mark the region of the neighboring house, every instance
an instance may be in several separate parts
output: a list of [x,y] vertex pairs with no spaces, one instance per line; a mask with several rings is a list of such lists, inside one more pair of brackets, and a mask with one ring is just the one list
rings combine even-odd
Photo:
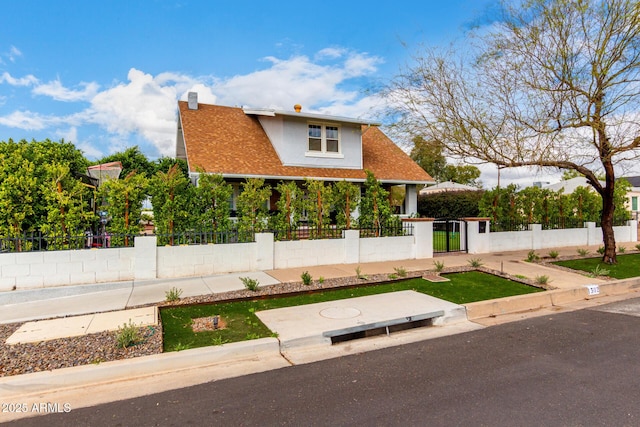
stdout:
[[463,184],[456,183],[451,181],[445,181],[432,186],[426,187],[419,191],[420,195],[427,194],[431,194],[443,192],[470,191],[476,191],[481,190],[477,187]]
[[[192,181],[197,182],[199,167],[207,173],[219,174],[234,186],[233,210],[241,182],[250,177],[263,178],[274,187],[281,181],[302,181],[307,178],[329,181],[345,180],[356,183],[363,183],[366,177],[365,170],[370,170],[386,188],[396,185],[406,186],[406,193],[402,213],[409,214],[417,213],[417,185],[432,184],[434,180],[379,129],[378,124],[370,121],[302,112],[299,105],[295,106],[296,111],[280,111],[265,109],[253,109],[202,104],[197,102],[197,94],[189,93],[189,102],[179,101],[179,108],[176,157],[187,160]],[[272,197],[270,208],[274,208],[278,195]]]
[[[628,191],[627,196],[626,208],[630,211],[633,219],[638,219],[639,212],[640,186],[640,176],[636,176],[634,177],[623,177],[620,179],[626,179],[631,185],[631,189]],[[558,191],[564,188],[564,194],[571,194],[579,187],[584,187],[594,191],[590,184],[587,183],[587,179],[583,177],[577,177],[554,184],[545,186],[542,188],[554,191]],[[602,181],[600,183],[604,186],[606,182]]]
[[[567,180],[561,181],[557,183],[549,185],[542,186],[543,189],[545,189],[556,192],[557,191],[564,190],[563,194],[572,194],[578,187],[582,187],[590,189],[591,191],[595,191],[591,185],[587,181],[586,177],[577,177]],[[606,182],[602,181],[600,182],[604,186]]]
[[640,176],[633,176],[631,177],[622,177],[625,179],[631,184],[631,188],[627,194],[628,199],[627,204],[628,209],[632,212],[632,218],[637,220],[639,219],[640,205],[639,201],[640,197]]

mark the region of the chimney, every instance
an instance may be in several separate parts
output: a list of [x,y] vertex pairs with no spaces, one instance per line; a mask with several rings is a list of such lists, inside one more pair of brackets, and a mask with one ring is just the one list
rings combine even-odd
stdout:
[[295,112],[300,113],[302,109],[302,106],[299,104],[295,104],[294,107]]
[[188,108],[191,110],[196,110],[198,109],[198,105],[197,92],[189,92],[188,95]]

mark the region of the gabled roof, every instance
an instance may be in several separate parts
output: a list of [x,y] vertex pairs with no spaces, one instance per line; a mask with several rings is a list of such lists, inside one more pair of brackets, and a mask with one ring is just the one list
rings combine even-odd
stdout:
[[640,176],[631,176],[627,177],[622,177],[622,178],[627,180],[631,185],[633,187],[640,187]]
[[[544,186],[541,188],[546,189],[553,191],[558,191],[562,189],[564,190],[564,194],[571,194],[579,187],[584,187],[590,190],[593,190],[593,188],[587,181],[585,177],[579,176],[581,177],[576,177],[553,184]],[[600,181],[602,185],[606,184],[602,181]]]
[[476,191],[481,190],[480,188],[468,185],[457,183],[450,181],[445,181],[432,186],[426,187],[420,190],[420,194],[434,193],[448,191]]
[[[190,172],[196,172],[198,168],[227,177],[261,177],[275,179],[293,179],[312,178],[330,180],[340,180],[363,181],[366,177],[364,169],[371,170],[379,181],[390,183],[430,183],[434,180],[376,126],[362,126],[363,169],[354,169],[284,166],[255,115],[245,114],[242,108],[203,104],[198,104],[198,110],[189,109],[187,102],[179,101],[179,131],[178,145],[181,141],[181,131]],[[176,151],[181,152],[182,147],[178,146]]]

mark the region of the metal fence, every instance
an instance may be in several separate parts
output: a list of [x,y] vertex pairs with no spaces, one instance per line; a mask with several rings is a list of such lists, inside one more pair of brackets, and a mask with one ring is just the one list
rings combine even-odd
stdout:
[[[86,233],[82,235],[47,235],[40,232],[29,232],[17,237],[0,237],[0,252],[18,252],[84,249],[133,247],[135,238],[142,234],[112,234],[108,233],[97,235]],[[255,231],[247,231],[232,230],[221,232],[191,230],[172,234],[155,234],[158,246],[173,245],[171,246],[184,245],[219,244],[255,242]],[[344,237],[344,228],[333,226],[319,228],[307,226],[301,226],[293,228],[266,230],[273,233],[275,240],[332,239],[339,239]],[[376,227],[370,227],[360,228],[360,237],[374,237],[407,236],[413,235],[413,224],[399,221]]]
[[344,228],[339,228],[335,226],[317,227],[303,225],[296,227],[290,227],[267,230],[274,234],[274,240],[279,241],[301,240],[310,239],[339,239],[344,237]]
[[210,231],[198,231],[192,230],[183,232],[170,234],[156,234],[159,246],[169,245],[173,246],[184,245],[221,244],[240,243],[255,242],[255,231],[247,231],[231,230],[218,232]]
[[506,220],[502,221],[490,221],[490,232],[500,232],[521,231],[525,231],[529,230],[530,225],[528,221],[522,220]]
[[62,235],[50,235],[39,232],[28,232],[16,237],[0,237],[0,252],[18,252],[41,251],[69,250],[116,247],[132,247],[134,243],[135,235],[115,234],[109,234],[95,235],[91,233],[86,233],[82,235],[74,235],[70,234]]
[[360,238],[375,237],[383,237],[406,236],[413,236],[413,225],[411,222],[391,221],[392,222],[375,227],[360,227]]

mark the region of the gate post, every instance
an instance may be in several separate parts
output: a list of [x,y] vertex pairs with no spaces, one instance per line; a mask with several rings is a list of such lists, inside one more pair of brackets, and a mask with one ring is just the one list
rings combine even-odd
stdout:
[[418,259],[433,258],[433,224],[434,218],[408,218],[403,220],[403,222],[407,222],[413,224],[413,249],[412,251],[414,259]]
[[484,217],[478,218],[463,218],[467,224],[467,252],[470,254],[486,253],[491,252],[490,239],[490,218]]

